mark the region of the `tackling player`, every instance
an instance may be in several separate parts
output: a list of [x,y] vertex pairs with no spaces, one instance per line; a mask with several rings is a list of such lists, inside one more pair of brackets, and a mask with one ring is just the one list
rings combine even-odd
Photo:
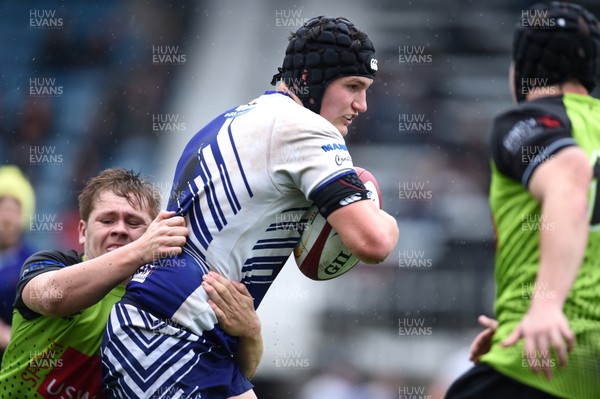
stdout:
[[[0,369],[0,399],[32,399],[54,397],[77,397],[102,398],[100,383],[100,343],[110,308],[125,292],[124,284],[140,266],[157,258],[180,251],[188,233],[184,220],[167,212],[159,212],[159,198],[152,186],[131,172],[121,169],[108,169],[89,181],[79,196],[80,215],[79,240],[85,246],[83,255],[74,251],[41,251],[28,258],[22,268],[13,315],[13,333]],[[212,275],[207,277],[214,306],[226,330],[235,335],[260,335],[260,323],[253,308],[250,295],[237,295],[221,276]],[[259,356],[262,349],[242,347],[243,355]]]
[[[455,382],[447,393],[446,399],[469,398],[566,398],[589,399],[600,398],[600,269],[600,200],[597,183],[600,172],[600,101],[589,95],[597,83],[600,51],[600,25],[593,15],[579,5],[554,2],[549,4],[537,4],[522,14],[522,20],[514,35],[513,56],[509,79],[514,98],[519,104],[496,117],[492,126],[490,203],[496,228],[497,244],[495,271],[497,289],[495,307],[498,325],[491,320],[482,320],[489,327],[481,338],[484,342],[497,326],[489,353],[482,356],[479,363]],[[486,348],[479,339],[473,353],[475,361]]]
[[[144,398],[167,392],[187,398],[256,398],[251,385],[232,358],[238,344],[237,340],[223,332],[206,300],[207,296],[201,277],[213,269],[231,280],[244,282],[258,306],[291,253],[300,236],[297,230],[283,227],[282,221],[299,220],[314,202],[339,234],[344,244],[361,260],[371,263],[382,262],[395,247],[398,236],[397,221],[369,200],[368,192],[357,176],[344,140],[348,127],[359,114],[367,110],[366,91],[373,81],[377,68],[373,45],[367,36],[346,19],[318,17],[308,21],[291,36],[282,67],[273,79],[278,91],[270,91],[249,103],[224,112],[196,134],[184,149],[175,173],[173,199],[167,208],[185,217],[191,233],[178,260],[187,266],[179,268],[163,268],[160,263],[174,260],[159,260],[135,274],[124,297],[112,310],[103,344],[103,380],[107,386],[106,395],[110,397]],[[146,343],[153,335],[148,326],[158,320],[171,320],[174,328],[149,347]]]

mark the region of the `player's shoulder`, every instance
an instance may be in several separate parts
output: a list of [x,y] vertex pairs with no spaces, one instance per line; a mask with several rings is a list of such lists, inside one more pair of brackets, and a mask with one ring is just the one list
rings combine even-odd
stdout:
[[296,140],[312,140],[325,141],[329,143],[344,145],[345,141],[343,136],[335,126],[325,118],[302,106],[298,105],[299,109],[297,114],[290,117],[286,116],[278,121],[278,128],[284,132],[289,131],[294,135],[288,135],[286,136],[296,137]]
[[515,148],[532,138],[538,135],[553,131],[551,132],[561,131],[565,134],[570,134],[571,130],[571,124],[564,105],[562,96],[555,96],[551,97],[546,97],[533,101],[525,102],[511,107],[502,112],[494,118],[491,127],[491,134],[492,146],[501,144],[508,149]]
[[65,251],[45,250],[37,252],[29,257],[22,266],[20,278],[17,288],[17,293],[14,306],[21,314],[25,319],[29,320],[37,317],[40,315],[28,308],[23,301],[22,294],[25,287],[34,277],[55,270],[59,270],[65,267],[82,262],[82,255],[73,250]]
[[29,274],[36,271],[47,269],[55,269],[73,265],[81,262],[82,260],[81,254],[73,250],[64,251],[52,250],[44,250],[35,253],[28,258],[23,265],[21,273],[21,278],[25,278]]

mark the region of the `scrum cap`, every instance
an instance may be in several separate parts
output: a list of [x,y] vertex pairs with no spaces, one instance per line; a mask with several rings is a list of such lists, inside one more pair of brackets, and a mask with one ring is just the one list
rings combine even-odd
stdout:
[[523,12],[521,21],[516,28],[513,41],[513,59],[515,67],[514,81],[517,100],[520,102],[525,100],[527,94],[536,87],[553,85],[563,83],[571,79],[576,79],[590,92],[594,89],[598,75],[600,44],[600,26],[595,16],[581,6],[572,3],[552,2],[548,4],[539,3],[534,5],[528,10]]
[[321,16],[310,19],[291,35],[282,66],[274,76],[271,84],[275,85],[279,81],[285,82],[289,89],[300,98],[304,106],[319,114],[323,95],[327,87],[333,80],[347,76],[362,76],[374,79],[377,69],[377,61],[374,57],[375,50],[373,44],[365,33],[357,29],[350,21],[343,17],[333,18]]

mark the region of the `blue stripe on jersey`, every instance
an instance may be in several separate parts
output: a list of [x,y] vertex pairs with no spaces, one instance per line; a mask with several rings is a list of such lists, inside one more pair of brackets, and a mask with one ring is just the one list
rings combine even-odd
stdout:
[[293,238],[273,239],[269,239],[261,240],[257,241],[257,242],[253,248],[253,250],[260,249],[287,248],[294,248],[296,245],[299,239],[298,237],[291,237]]
[[[183,179],[190,179],[188,185],[190,189],[186,196],[191,198],[193,206],[188,205],[191,221],[197,221],[199,229],[192,222],[192,229],[202,247],[207,250],[213,238],[200,202],[205,199],[216,229],[220,231],[227,225],[227,219],[220,200],[226,199],[233,213],[237,214],[241,209],[241,205],[236,194],[222,151],[217,140],[219,134],[213,134],[199,144],[197,149],[198,165],[194,170],[194,175],[178,176],[175,180],[180,182],[174,186],[183,187]],[[240,162],[231,133],[230,126],[227,126],[230,134],[230,142],[238,163],[239,170],[249,194],[252,195],[244,170]],[[225,196],[220,196],[216,188],[215,182],[216,172],[218,172],[220,180],[219,190],[223,190]],[[205,156],[205,151],[211,151],[212,159]],[[189,198],[184,198],[184,204],[189,204]],[[230,120],[223,119],[224,122],[230,124]],[[188,211],[184,207],[181,211]],[[224,127],[220,126],[219,131]]]
[[248,258],[245,262],[242,268],[242,272],[248,271],[254,266],[261,264],[283,264],[287,260],[289,256],[255,256],[257,257]]
[[[216,162],[224,191],[231,208],[235,215],[242,208],[236,194],[228,172],[227,165],[216,142],[211,148],[213,151],[213,156]],[[236,155],[236,159],[238,159],[238,166],[243,177],[245,178],[245,174],[242,166],[237,157],[237,151],[232,137],[231,136],[231,123],[229,123],[228,128],[232,149]],[[248,186],[247,181],[245,180],[247,188]]]
[[306,211],[311,208],[309,207],[299,207],[295,208],[290,208],[282,211],[281,213],[291,212],[302,211]]
[[237,214],[240,209],[241,211],[241,206],[236,195],[227,170],[222,164],[219,169],[220,175],[223,182],[223,188],[234,214]]
[[[172,325],[165,331],[151,327],[163,324],[162,321],[147,312],[119,302],[114,307],[109,317],[102,347],[103,386],[107,397],[124,398],[206,398],[221,399],[239,395],[253,387],[241,374],[231,355],[237,351],[237,338],[226,335],[218,326],[199,337],[176,325]],[[130,341],[133,330],[139,330],[139,335],[149,336],[151,340],[158,334],[166,339],[158,346],[154,346],[149,356],[146,345]],[[127,325],[116,319],[118,314],[125,314],[131,316],[120,320],[129,320]]]
[[[199,241],[200,245],[204,245],[199,234],[194,233],[193,235],[190,234],[186,240],[186,244],[184,245],[183,250],[188,252],[192,257],[199,259],[199,262],[203,262],[206,260],[203,252],[196,246],[196,241]],[[192,231],[196,231],[194,229],[196,226],[192,221],[194,214],[190,215],[190,219],[192,226]]]
[[[211,141],[216,137],[226,120],[223,114],[214,119],[200,131],[193,136],[184,149],[176,167],[175,176],[173,181],[172,190],[167,210],[176,211],[180,215],[185,215],[195,197],[194,195],[190,195],[188,186],[189,182],[193,180],[199,175],[200,167],[201,150]],[[226,112],[234,111],[233,109]]]
[[[212,180],[212,176],[205,159],[201,156],[200,160],[202,168],[199,175],[204,184],[204,190],[209,209],[213,218],[214,223],[219,231],[222,230],[224,224],[227,224],[219,203],[214,184]],[[210,238],[209,242],[213,240]]]
[[[206,262],[204,253],[194,249],[195,247],[193,245],[188,245],[186,244],[182,250],[185,254],[195,260],[195,264],[200,268],[203,274],[209,273],[209,268]],[[189,244],[189,239],[187,243]]]
[[66,265],[60,262],[49,260],[42,260],[44,261],[40,261],[29,264],[25,270],[23,270],[21,278],[25,277],[25,275],[32,271],[39,269],[44,267],[51,266],[65,267]]
[[298,241],[299,237],[285,237],[283,238],[272,238],[262,239],[257,241],[257,245],[258,243],[279,242],[292,242],[296,243]]
[[[203,248],[208,248],[208,243],[201,233],[198,229],[198,224],[202,218],[196,218],[196,212],[192,211],[189,215],[191,227],[193,234],[188,235],[185,246],[188,246],[195,253],[199,254],[203,254],[203,253],[195,244],[194,242],[196,239]],[[203,255],[202,258],[205,259]]]
[[239,169],[247,190],[250,197],[253,197],[253,194],[245,174],[235,143],[233,139],[233,135],[231,129],[231,124],[229,124],[228,128],[228,132],[232,148],[233,151],[237,161]]
[[[202,246],[207,249],[209,244],[212,240],[212,235],[211,235],[202,213],[200,201],[194,200],[193,206],[189,213],[192,230],[195,236],[199,241]],[[197,193],[198,191],[195,181],[191,181],[189,185],[193,193]],[[197,194],[194,194],[195,199],[197,199]]]
[[306,218],[300,218],[299,220],[286,222],[287,221],[272,223],[266,230],[267,232],[274,231],[280,231],[284,230],[286,231],[293,230],[298,231],[298,239],[301,235],[300,230],[303,229],[307,220]]
[[[156,382],[151,375],[161,375],[168,372],[172,365],[185,356],[188,350],[193,344],[185,339],[191,333],[187,333],[178,340],[172,340],[169,336],[160,334],[152,334],[149,339],[144,337],[143,330],[138,331],[131,329],[124,329],[124,333],[136,344],[136,349],[146,355],[151,354],[155,356],[153,363],[156,367],[147,369],[140,364],[139,360],[131,356],[127,357],[127,361],[120,364],[128,371],[128,376],[132,378],[136,385],[146,390]],[[120,340],[115,339],[110,341],[109,345],[120,354],[128,354],[131,349],[124,345]],[[121,307],[117,307],[117,316],[121,325],[132,325],[132,321],[127,312],[122,311]],[[167,340],[171,345],[170,352],[157,353],[157,350]],[[112,323],[107,327],[111,330],[114,328]],[[127,317],[127,322],[123,317]]]
[[254,300],[255,309],[259,307],[267,291],[283,267],[289,256],[258,256],[247,259],[242,269],[242,281],[247,287]]
[[[160,343],[166,339],[157,334],[149,337],[144,336],[140,331],[129,332],[130,338],[141,348],[145,348],[145,356],[152,352],[153,348],[160,345]],[[121,325],[130,325],[132,322],[130,315],[124,312],[120,312],[116,314],[118,319]],[[146,329],[150,330],[151,325],[148,322],[147,318],[143,318]]]

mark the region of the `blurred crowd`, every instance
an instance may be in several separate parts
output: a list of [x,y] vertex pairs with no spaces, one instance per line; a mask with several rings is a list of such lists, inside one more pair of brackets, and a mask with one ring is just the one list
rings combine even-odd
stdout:
[[1,7],[3,16],[0,31],[3,50],[0,57],[4,66],[0,83],[0,154],[3,164],[16,164],[31,180],[40,198],[38,213],[56,215],[63,228],[53,234],[36,236],[44,246],[70,248],[77,244],[71,228],[78,218],[76,211],[76,195],[85,180],[107,167],[116,166],[131,168],[145,175],[152,175],[160,166],[155,162],[159,135],[152,127],[153,115],[160,114],[169,99],[172,83],[180,67],[176,63],[158,62],[154,54],[171,46],[185,47],[185,34],[192,14],[187,11],[187,1],[176,4],[108,1],[102,2],[65,4],[59,1],[47,1],[43,6],[21,2],[4,3]]

